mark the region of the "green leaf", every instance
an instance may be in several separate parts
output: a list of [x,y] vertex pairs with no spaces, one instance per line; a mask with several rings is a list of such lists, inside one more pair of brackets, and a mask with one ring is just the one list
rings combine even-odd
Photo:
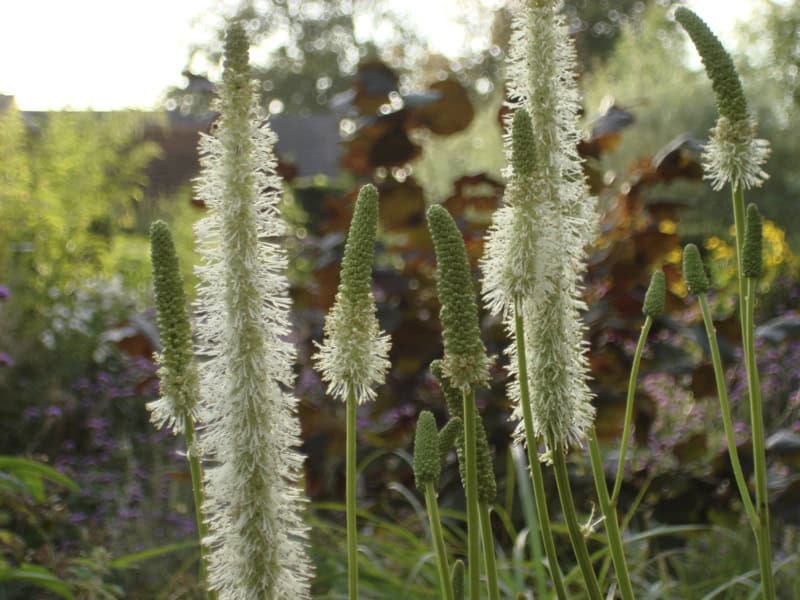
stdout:
[[78,492],[80,488],[73,480],[51,467],[29,459],[7,456],[0,456],[0,472],[5,472],[12,477],[21,481],[27,486],[32,497],[38,501],[44,500],[44,489],[42,481],[49,481],[65,487],[71,491]]
[[197,540],[176,543],[125,555],[114,560],[108,565],[113,569],[123,569],[130,568],[138,563],[158,557],[191,548],[198,548],[199,544]]
[[47,569],[40,566],[29,564],[25,564],[16,568],[8,568],[0,569],[0,584],[9,583],[15,583],[30,584],[37,587],[48,590],[68,600],[74,600],[74,597],[69,588],[68,584],[60,579]]

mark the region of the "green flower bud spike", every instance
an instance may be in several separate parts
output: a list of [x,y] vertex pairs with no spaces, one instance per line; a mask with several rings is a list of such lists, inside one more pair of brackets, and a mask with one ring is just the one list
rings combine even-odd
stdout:
[[704,21],[688,8],[680,7],[675,11],[675,18],[688,33],[700,56],[713,87],[720,115],[734,122],[749,118],[748,109],[740,79],[731,58],[717,38]]
[[474,389],[488,380],[489,361],[480,334],[474,287],[463,238],[454,221],[445,208],[434,204],[427,212],[428,225],[434,244],[437,260],[437,291],[442,308],[440,314],[442,325],[445,356],[442,362],[442,372],[452,386],[462,393],[462,412],[460,416],[464,422],[464,440],[465,486],[467,510],[469,587],[471,600],[478,600],[480,591],[480,526],[485,542],[483,546],[490,600],[498,600],[499,594],[487,504],[479,498],[490,493],[485,480],[479,484],[478,460],[486,461],[488,454],[481,460],[477,447],[477,423],[480,419],[474,399]]
[[461,560],[456,560],[452,567],[451,578],[452,586],[455,600],[464,600],[465,596],[464,592],[465,568],[464,562]]
[[440,597],[446,600],[453,600],[452,584],[449,578],[449,567],[438,508],[436,489],[439,483],[442,465],[440,455],[440,440],[433,414],[429,411],[423,411],[419,416],[415,435],[413,465],[416,485],[418,489],[424,492],[434,550],[437,558],[437,565],[439,576]]
[[375,398],[374,388],[383,383],[386,371],[389,366],[388,355],[390,344],[389,338],[380,330],[371,286],[378,215],[378,192],[374,186],[366,185],[360,190],[345,247],[341,270],[341,279],[335,302],[325,322],[325,339],[314,359],[324,381],[328,382],[328,393],[345,400],[350,392],[354,393],[359,403]]
[[535,153],[536,143],[533,132],[531,118],[528,112],[524,107],[520,107],[514,113],[511,130],[511,161],[514,173],[518,176],[525,176],[531,173],[535,167]]
[[684,249],[683,256],[683,275],[690,293],[694,295],[701,295],[708,291],[709,287],[709,283],[698,248],[695,244],[687,244]]
[[439,450],[439,438],[434,416],[430,411],[423,411],[419,416],[417,423],[414,445],[414,455],[413,460],[415,480],[418,489],[423,490],[425,485],[429,483],[438,486],[441,470],[441,464]]
[[[455,422],[459,424],[452,443],[455,447],[459,464],[459,471],[463,487],[466,488],[466,476],[464,454],[463,423],[463,405],[461,393],[452,386],[444,375],[442,361],[436,360],[431,362],[430,369],[438,383],[446,402],[451,419],[449,423],[440,431],[440,437],[444,436],[445,431],[451,423]],[[491,453],[483,420],[476,417],[476,438],[478,482],[478,496],[480,501],[492,503],[496,496],[496,481]]]
[[762,234],[762,223],[760,213],[756,205],[752,203],[747,207],[745,231],[742,254],[742,266],[744,276],[753,279],[759,279],[763,273],[763,266],[762,247],[763,243]]
[[704,167],[714,189],[719,190],[729,181],[735,190],[760,186],[768,176],[761,167],[769,155],[769,143],[765,140],[756,138],[756,121],[750,116],[740,79],[730,56],[709,28],[695,13],[683,6],[675,11],[675,17],[689,35],[701,58],[711,82],[720,116],[704,152]]
[[665,305],[666,285],[664,272],[660,269],[652,274],[650,283],[646,293],[642,311],[644,315],[653,318],[661,316],[664,312]]
[[159,428],[166,426],[176,433],[184,433],[186,418],[194,420],[199,390],[198,374],[194,365],[190,326],[186,308],[183,277],[180,272],[177,255],[169,227],[164,221],[157,221],[152,224],[150,233],[154,291],[158,325],[163,349],[158,357],[161,398],[147,405],[153,421]]
[[446,424],[439,433],[439,448],[441,463],[444,464],[451,448],[455,447],[458,439],[461,438],[461,444],[463,444],[463,421],[458,417],[452,417]]
[[[200,454],[195,441],[196,404],[200,394],[199,376],[193,357],[190,325],[186,307],[183,278],[180,272],[178,259],[170,229],[164,221],[156,221],[151,226],[150,234],[154,292],[158,324],[163,350],[156,358],[159,365],[160,400],[146,404],[151,413],[151,420],[160,428],[165,426],[185,436],[190,470],[198,534],[201,544],[200,581],[206,585],[208,561],[208,549],[202,542],[208,534],[208,528],[204,514],[203,471]],[[210,600],[216,599],[216,592],[209,595]]]
[[486,383],[488,379],[489,360],[480,337],[477,308],[475,300],[475,289],[463,239],[457,226],[445,208],[439,205],[432,205],[427,212],[428,226],[434,243],[437,260],[437,290],[441,306],[440,318],[442,323],[445,354],[443,365],[444,374],[455,388],[464,391]]

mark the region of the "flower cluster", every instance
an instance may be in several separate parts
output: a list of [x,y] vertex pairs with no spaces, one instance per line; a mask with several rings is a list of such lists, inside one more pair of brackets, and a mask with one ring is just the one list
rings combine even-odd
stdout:
[[307,528],[300,513],[304,502],[299,486],[303,458],[298,451],[300,428],[296,413],[297,399],[285,389],[293,383],[294,347],[287,341],[289,301],[285,253],[274,240],[283,234],[285,227],[278,208],[281,182],[275,173],[276,161],[272,149],[276,138],[259,112],[257,97],[250,80],[248,65],[248,43],[244,30],[235,24],[227,34],[223,80],[217,110],[221,113],[213,135],[201,139],[201,174],[197,192],[210,211],[195,227],[203,261],[198,271],[201,280],[199,307],[202,318],[198,328],[201,340],[199,353],[206,358],[201,367],[204,432],[201,439],[204,455],[215,465],[206,470],[206,513],[209,520],[210,584],[224,600],[309,598],[310,563],[306,555]]
[[[585,246],[592,240],[596,227],[595,200],[589,197],[577,149],[579,96],[574,76],[575,54],[563,17],[556,12],[556,2],[515,3],[508,78],[515,111],[506,138],[507,159],[505,205],[496,214],[488,236],[486,253],[483,263],[483,296],[491,312],[505,316],[513,343],[510,348],[512,381],[509,392],[518,405],[513,416],[521,421],[522,412],[517,370],[515,315],[523,317],[525,347],[530,349],[528,371],[535,436],[544,436],[560,447],[580,443],[593,419],[582,325],[579,315],[584,306],[580,298]],[[520,422],[517,439],[524,439],[524,428]]]

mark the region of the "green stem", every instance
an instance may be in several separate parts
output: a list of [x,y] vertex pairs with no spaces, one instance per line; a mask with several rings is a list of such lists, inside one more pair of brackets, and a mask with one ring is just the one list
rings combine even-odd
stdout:
[[748,329],[746,338],[745,353],[750,401],[754,466],[756,489],[756,502],[759,525],[757,533],[757,545],[764,597],[767,600],[775,599],[775,590],[772,570],[771,543],[765,448],[765,440],[762,402],[759,378],[755,355],[753,327],[754,323],[755,281],[749,277],[747,281],[746,310],[746,321]]
[[603,514],[608,543],[617,576],[621,596],[623,600],[633,600],[634,595],[623,547],[616,509],[609,495],[599,446],[594,428],[590,429],[589,436],[589,446],[593,477],[597,491],[601,509]]
[[482,548],[490,600],[500,600],[494,544],[494,540],[492,531],[489,506],[486,501],[479,501],[479,516],[481,532]]
[[628,446],[632,421],[637,377],[644,346],[653,321],[651,316],[647,316],[643,325],[636,348],[628,384],[625,414],[623,430],[619,452],[618,462],[611,500],[612,505],[616,505],[622,485],[626,455]]
[[520,388],[520,402],[522,406],[527,452],[531,479],[534,491],[538,522],[548,561],[548,565],[558,600],[567,600],[568,596],[565,588],[552,533],[541,465],[537,454],[538,442],[535,438],[534,433],[528,381],[523,317],[518,302],[515,308],[515,333],[518,364],[518,380]]
[[771,546],[767,489],[766,480],[766,464],[762,407],[758,372],[755,358],[753,313],[755,292],[753,282],[747,281],[742,269],[742,251],[745,225],[744,192],[742,186],[732,186],[732,198],[736,237],[737,270],[739,294],[739,311],[745,361],[748,379],[748,388],[751,420],[754,469],[756,488],[756,510],[759,525],[756,531],[757,546],[764,598],[768,600],[774,599],[775,595],[774,583],[771,565]]
[[[187,449],[187,454],[189,461],[192,487],[198,536],[200,540],[200,563],[199,572],[201,584],[204,589],[208,589],[207,571],[208,567],[208,548],[202,543],[208,534],[208,527],[203,514],[203,504],[204,500],[203,489],[203,475],[200,457],[195,445],[195,432],[194,423],[190,415],[184,415],[184,424],[185,438]],[[212,600],[218,598],[215,591],[207,591],[207,597]]]
[[476,425],[477,411],[474,406],[474,393],[464,391],[463,395],[464,437],[466,481],[466,498],[468,538],[468,564],[469,596],[470,600],[480,600],[480,568],[479,517],[477,487],[477,466]]
[[529,478],[525,477],[526,472],[525,465],[526,457],[522,447],[517,445],[510,447],[519,488],[519,494],[523,512],[528,529],[528,540],[534,564],[536,592],[535,598],[546,598],[547,590],[541,530],[533,490],[529,483]]
[[740,463],[734,434],[730,407],[716,334],[707,300],[705,295],[699,295],[698,300],[708,339],[714,373],[729,456],[740,497],[750,524],[755,533],[758,529],[758,518],[750,496],[748,485]]
[[346,518],[347,540],[348,576],[348,594],[350,600],[358,600],[358,568],[357,537],[357,505],[356,492],[357,474],[356,469],[357,465],[356,442],[356,417],[357,401],[354,390],[350,389],[346,399]]
[[747,341],[748,329],[746,321],[747,319],[747,312],[744,306],[746,295],[746,284],[742,264],[742,248],[744,237],[745,218],[744,199],[744,192],[742,187],[733,187],[732,192],[732,199],[735,229],[735,236],[739,301],[738,307],[743,347],[747,351]]
[[578,522],[573,498],[570,486],[564,449],[555,445],[550,438],[548,445],[552,458],[557,487],[563,513],[567,526],[572,546],[580,568],[582,572],[589,597],[593,600],[602,600],[603,598],[596,575],[593,569],[583,533]]
[[440,595],[443,600],[454,600],[454,594],[452,588],[450,577],[450,571],[438,507],[437,496],[432,483],[427,482],[424,487],[426,505],[434,548],[437,558],[437,566],[439,574],[440,590]]

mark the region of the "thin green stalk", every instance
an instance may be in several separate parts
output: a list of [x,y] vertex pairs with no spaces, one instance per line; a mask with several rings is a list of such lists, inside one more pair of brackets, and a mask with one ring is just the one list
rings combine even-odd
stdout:
[[759,561],[764,595],[765,600],[775,599],[775,592],[772,568],[772,547],[771,543],[765,450],[765,438],[763,420],[763,411],[758,372],[755,355],[753,324],[755,296],[755,280],[748,278],[746,287],[747,293],[745,302],[748,328],[745,352],[750,400],[753,451],[756,492],[756,502],[759,525],[757,533]]
[[477,487],[478,486],[477,471],[476,424],[477,412],[474,407],[474,392],[463,392],[464,444],[465,448],[466,492],[468,547],[468,564],[469,596],[470,600],[480,600],[480,568],[479,517]]
[[616,505],[621,488],[624,472],[625,461],[631,430],[637,377],[644,346],[651,327],[654,320],[648,314],[642,327],[635,352],[628,385],[623,431],[620,445],[618,462],[611,501],[612,505]]
[[[191,416],[187,414],[184,418],[185,437],[189,462],[197,528],[200,541],[200,561],[199,574],[202,587],[207,590],[208,548],[202,543],[208,534],[208,528],[203,513],[203,478],[201,462],[195,447],[195,430],[193,421]],[[207,597],[212,600],[217,598],[216,592],[208,590]]]
[[356,489],[357,468],[356,441],[356,414],[357,402],[355,391],[351,389],[348,393],[346,401],[346,517],[347,539],[348,575],[348,593],[350,600],[358,600],[358,568],[357,539],[357,512]]
[[487,502],[481,501],[479,504],[479,517],[481,532],[482,548],[489,595],[490,600],[500,600],[494,544],[494,540],[492,531],[489,506]]
[[603,598],[590,558],[583,533],[577,518],[574,502],[570,486],[565,455],[564,451],[549,441],[548,445],[552,458],[557,487],[563,513],[567,526],[569,535],[578,564],[582,572],[589,597],[593,600],[602,600]]
[[608,543],[617,576],[621,596],[623,600],[633,600],[634,595],[623,547],[616,509],[608,493],[600,450],[594,427],[589,430],[589,446],[592,470],[601,510],[603,514]]
[[746,321],[748,316],[744,304],[746,296],[746,282],[743,274],[742,261],[742,246],[744,237],[745,219],[744,196],[744,190],[739,186],[732,187],[732,201],[734,218],[737,267],[738,291],[739,304],[738,308],[740,320],[740,326],[744,351],[747,352],[747,341],[748,329]]
[[439,574],[440,592],[441,597],[445,600],[454,600],[454,594],[452,588],[450,577],[450,571],[438,507],[437,496],[432,483],[429,482],[425,484],[425,498],[431,533],[434,548],[437,558],[437,566]]
[[758,518],[750,496],[748,485],[740,463],[734,434],[730,407],[716,334],[705,294],[700,294],[698,300],[707,335],[721,410],[723,425],[727,443],[729,456],[738,490],[749,522],[755,533],[759,530]]
[[534,564],[536,592],[536,598],[545,598],[547,590],[544,566],[544,559],[541,530],[537,513],[537,509],[532,488],[529,484],[529,478],[525,478],[525,462],[526,458],[523,449],[519,446],[512,446],[511,450],[512,458],[517,475],[519,494],[523,512],[528,529],[528,540]]
[[551,576],[557,596],[561,600],[567,600],[568,596],[565,588],[552,533],[541,466],[537,453],[538,443],[534,436],[533,424],[527,373],[527,366],[523,319],[518,304],[515,308],[515,333],[518,364],[518,379],[520,387],[520,401],[522,405],[528,460],[536,505],[537,515]]

